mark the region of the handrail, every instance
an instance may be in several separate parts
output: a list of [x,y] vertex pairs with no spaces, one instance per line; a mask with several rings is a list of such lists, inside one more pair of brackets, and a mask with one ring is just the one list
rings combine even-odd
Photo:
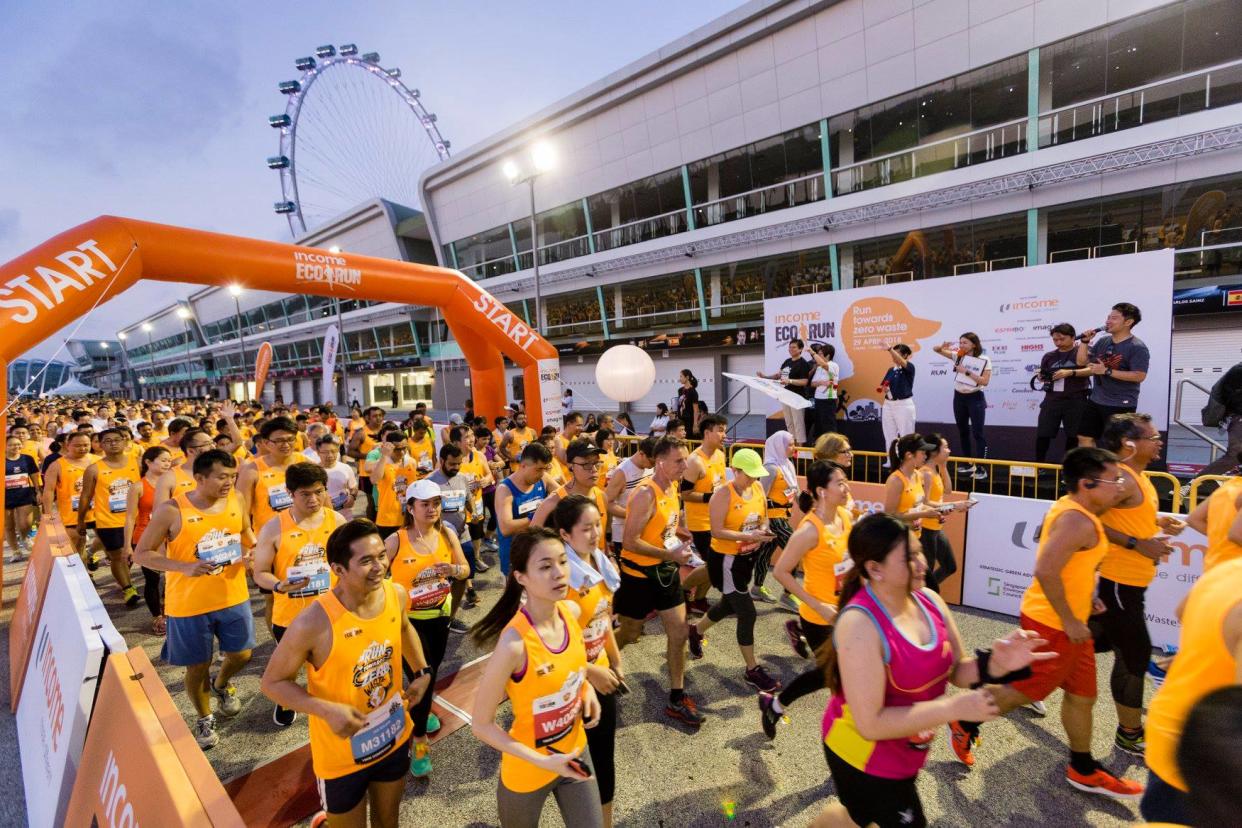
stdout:
[[644,223],[678,215],[685,215],[686,208],[682,207],[664,213],[634,220],[617,225],[597,229],[593,229],[592,235],[597,237],[605,233],[613,232]]
[[1227,481],[1232,480],[1237,478],[1225,475],[1201,475],[1192,480],[1190,484],[1188,498],[1188,512],[1192,512],[1197,508],[1199,501],[1199,490],[1203,483],[1210,482],[1217,482],[1222,484]]
[[1174,422],[1209,444],[1209,461],[1215,461],[1218,451],[1222,453],[1227,450],[1227,446],[1219,442],[1197,427],[1183,421],[1181,410],[1183,398],[1183,387],[1188,384],[1202,391],[1210,396],[1211,391],[1188,378],[1183,378],[1178,380],[1175,393]]
[[835,173],[852,170],[862,166],[892,159],[909,154],[915,151],[924,150],[980,135],[1014,125],[1025,125],[1029,119],[1025,117],[999,123],[967,132],[960,133],[937,141],[925,144],[917,144],[904,149],[873,157],[846,165],[831,168],[831,172]]
[[1242,66],[1242,59],[1240,59],[1161,79],[1137,86],[1068,104],[1061,107],[1040,112],[1038,116],[1041,120],[1047,116],[1059,114],[1074,109],[1095,104],[1108,102],[1125,95],[1144,91],[1180,81],[1208,74],[1220,70]]
[[745,198],[748,196],[786,186],[795,185],[799,183],[823,178],[823,170],[800,177],[756,188],[750,190],[721,197],[708,201],[691,203],[694,209],[704,208],[732,200]]

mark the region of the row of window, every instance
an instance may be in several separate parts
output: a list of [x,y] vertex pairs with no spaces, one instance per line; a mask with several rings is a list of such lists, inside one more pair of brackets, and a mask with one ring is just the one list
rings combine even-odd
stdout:
[[[827,119],[826,141],[817,122],[545,211],[537,216],[541,265],[674,234],[708,226],[824,199],[827,193],[822,176],[829,169],[834,194],[845,194],[1026,152],[1030,140],[1042,147],[1077,140],[1242,101],[1242,65],[1205,71],[1242,58],[1242,39],[1236,37],[1236,17],[1242,10],[1237,0],[1185,0],[1041,47],[1038,64],[1038,136],[1028,136],[1030,60],[1023,54]],[[530,223],[519,220],[445,245],[444,260],[478,281],[532,266]]]

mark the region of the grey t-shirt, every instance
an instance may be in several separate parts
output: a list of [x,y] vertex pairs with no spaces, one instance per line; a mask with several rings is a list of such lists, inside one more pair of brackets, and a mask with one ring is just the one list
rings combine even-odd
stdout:
[[446,476],[441,469],[437,468],[427,479],[440,486],[442,493],[442,521],[451,526],[459,537],[463,535],[468,504],[468,481],[460,474],[454,475],[451,479]]
[[[1147,346],[1139,339],[1133,336],[1121,342],[1114,342],[1111,336],[1106,334],[1098,338],[1090,347],[1089,362],[1100,362],[1116,371],[1135,371],[1148,372],[1150,356]],[[1140,383],[1119,380],[1109,376],[1094,375],[1090,400],[1098,405],[1135,408],[1138,403]]]

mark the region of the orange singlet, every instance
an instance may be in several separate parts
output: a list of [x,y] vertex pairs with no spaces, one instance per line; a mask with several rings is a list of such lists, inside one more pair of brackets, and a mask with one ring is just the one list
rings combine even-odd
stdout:
[[[1088,550],[1075,551],[1060,573],[1065,596],[1074,618],[1085,623],[1090,616],[1095,588],[1096,570],[1108,549],[1108,542],[1100,519],[1066,495],[1055,501],[1042,522],[1041,539],[1035,555],[1038,559],[1057,519],[1069,511],[1077,511],[1090,519],[1097,534],[1096,544]],[[1038,579],[1034,579],[1025,592],[1020,605],[1020,613],[1040,623],[1057,630],[1065,629],[1062,620],[1047,598]]]
[[204,512],[195,507],[184,493],[173,497],[181,514],[181,527],[176,537],[167,543],[167,554],[170,559],[185,562],[211,560],[221,564],[211,575],[190,576],[172,571],[166,572],[166,615],[172,617],[187,617],[201,615],[248,602],[249,592],[244,565],[242,561],[241,535],[243,520],[241,500],[238,494],[230,490],[224,509],[217,513]]
[[433,618],[450,615],[451,609],[451,593],[452,579],[438,576],[433,569],[437,564],[452,564],[452,551],[442,531],[437,533],[437,547],[431,554],[421,554],[409,540],[409,529],[404,527],[398,530],[398,549],[390,567],[390,574],[393,581],[409,595],[408,616],[421,619]]
[[365,619],[349,611],[331,590],[315,599],[326,614],[332,628],[332,643],[328,656],[319,668],[307,664],[307,690],[314,698],[350,705],[366,716],[367,723],[347,740],[333,733],[326,721],[317,716],[308,717],[314,775],[321,779],[335,779],[366,768],[404,744],[412,732],[412,721],[401,698],[402,652],[402,632],[406,622],[402,610],[404,603],[392,582],[384,581],[385,602],[382,611],[375,618]]
[[323,509],[323,520],[319,527],[307,529],[295,524],[291,511],[279,513],[280,537],[272,565],[273,574],[282,581],[296,581],[309,577],[309,583],[296,592],[274,592],[272,623],[277,626],[288,627],[299,613],[312,604],[315,598],[335,586],[336,577],[328,565],[326,555],[327,538],[339,524],[338,514],[330,509]]

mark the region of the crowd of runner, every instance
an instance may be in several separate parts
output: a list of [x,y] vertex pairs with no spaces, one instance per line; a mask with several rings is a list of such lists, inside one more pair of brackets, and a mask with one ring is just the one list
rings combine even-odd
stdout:
[[[455,633],[491,650],[473,703],[473,735],[500,752],[498,809],[503,826],[536,826],[551,794],[567,826],[611,826],[615,786],[638,771],[614,751],[619,702],[629,691],[624,650],[658,623],[665,637],[668,687],[665,715],[696,732],[711,716],[688,690],[688,663],[736,639],[740,676],[756,693],[756,727],[774,740],[797,699],[829,689],[820,735],[837,796],[813,825],[924,825],[916,780],[937,730],[946,729],[957,759],[973,767],[985,723],[1062,690],[1066,784],[1089,794],[1141,801],[1144,818],[1178,824],[1228,824],[1236,813],[1242,640],[1242,479],[1229,479],[1183,521],[1158,515],[1157,495],[1142,471],[1161,453],[1161,436],[1145,414],[1115,415],[1094,447],[1074,449],[1063,460],[1064,495],[1050,507],[1039,531],[1033,581],[1022,599],[1019,626],[986,649],[968,651],[938,587],[957,567],[944,524],[960,519],[972,501],[949,502],[948,443],[941,435],[908,434],[893,443],[882,509],[867,515],[850,495],[851,447],[842,434],[823,434],[802,472],[790,433],[726,454],[724,418],[706,415],[697,423],[702,439],[692,449],[671,422],[621,448],[611,418],[569,413],[560,425],[536,429],[519,409],[489,421],[468,410],[437,426],[419,409],[399,422],[375,406],[340,417],[334,408],[185,401],[105,403],[95,409],[21,402],[9,410],[5,499],[7,544],[15,560],[25,555],[39,517],[58,519],[90,570],[106,565],[127,608],[145,602],[166,663],[184,669],[194,736],[204,751],[221,742],[215,722],[243,708],[233,678],[249,664],[256,637],[251,588],[263,594],[264,622],[277,642],[260,683],[280,727],[308,716],[313,767],[328,825],[396,825],[406,776],[432,773],[429,738],[440,729],[431,691]],[[1189,524],[1208,538],[1203,573],[1180,607],[1181,647],[1170,663],[1153,661],[1143,595],[1172,549],[1167,539]],[[1146,784],[1113,773],[1091,755],[1097,654],[1111,652],[1116,748],[1147,759]],[[766,670],[754,652],[759,611],[779,619],[806,669],[786,683]],[[505,577],[499,594],[488,594],[473,579],[495,565]],[[1147,675],[1163,680],[1142,718]],[[513,706],[508,730],[496,724],[504,700]],[[482,617],[470,627],[457,615],[476,606]],[[783,594],[768,591],[769,571]]]

